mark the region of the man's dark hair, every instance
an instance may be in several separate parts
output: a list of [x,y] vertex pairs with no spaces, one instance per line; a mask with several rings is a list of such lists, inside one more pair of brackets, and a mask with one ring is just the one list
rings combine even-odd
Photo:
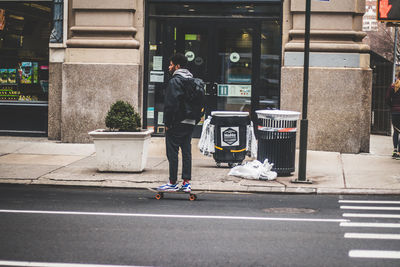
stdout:
[[187,63],[188,62],[186,57],[182,54],[181,53],[177,53],[171,57],[170,60],[175,65],[180,65],[181,69],[182,68],[186,67]]

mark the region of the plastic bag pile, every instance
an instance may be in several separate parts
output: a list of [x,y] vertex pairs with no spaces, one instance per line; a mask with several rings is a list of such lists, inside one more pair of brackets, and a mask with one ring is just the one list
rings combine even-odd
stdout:
[[264,163],[259,162],[261,161],[255,160],[251,162],[248,162],[243,165],[239,165],[231,169],[228,175],[241,177],[244,178],[248,179],[265,180],[274,180],[277,178],[277,174],[275,171],[271,171],[273,164],[268,162],[268,159],[265,159]]
[[[203,124],[201,136],[198,145],[198,147],[201,153],[206,156],[212,156],[213,153],[215,153],[215,149],[214,130],[215,126],[210,123],[212,117],[208,115],[208,117]],[[246,137],[246,146],[247,156],[255,158],[257,157],[257,141],[254,133],[253,124],[251,121],[251,124],[247,126]]]

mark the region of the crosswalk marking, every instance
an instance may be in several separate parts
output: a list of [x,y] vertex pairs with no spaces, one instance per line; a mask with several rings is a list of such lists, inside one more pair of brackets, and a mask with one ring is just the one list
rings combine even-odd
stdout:
[[[374,231],[367,228],[379,228],[396,229],[400,228],[400,223],[386,223],[384,219],[400,219],[400,214],[395,211],[400,211],[400,201],[376,200],[338,200],[338,203],[346,203],[350,205],[340,205],[340,209],[345,210],[354,210],[355,212],[342,213],[343,218],[354,218],[355,221],[358,218],[364,218],[365,221],[369,220],[373,222],[354,222],[351,220],[347,222],[341,222],[340,227],[364,228],[358,232],[347,232],[343,235],[345,239],[370,239],[369,243],[375,242],[372,240],[400,240],[400,234],[396,233],[399,230],[391,230],[395,233],[368,233],[369,230]],[[388,259],[400,259],[400,251],[389,250],[385,250],[385,247],[378,247],[382,250],[363,250],[357,249],[349,250],[348,256],[352,258]],[[373,213],[373,211],[384,211],[380,213]],[[351,205],[352,204],[367,204],[365,205]],[[378,218],[381,220],[377,222]]]
[[378,233],[380,234],[374,233],[375,234],[369,233],[345,233],[344,238],[364,239],[381,239],[400,240],[400,234],[388,234]]
[[389,207],[367,206],[340,206],[341,209],[350,209],[367,210],[400,210],[400,207]]
[[400,228],[400,223],[377,223],[359,222],[341,222],[340,225],[342,227],[370,227],[387,228]]
[[372,200],[374,201],[368,200],[339,200],[339,203],[350,203],[367,204],[400,204],[400,201],[384,201]]
[[349,252],[349,256],[355,258],[372,258],[391,259],[400,259],[400,251],[395,251],[375,250],[350,250]]
[[400,214],[383,214],[365,213],[343,213],[342,217],[352,217],[369,218],[400,218]]

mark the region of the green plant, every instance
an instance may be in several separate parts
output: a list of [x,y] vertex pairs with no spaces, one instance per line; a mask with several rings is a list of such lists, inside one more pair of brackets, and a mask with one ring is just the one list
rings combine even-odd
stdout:
[[114,103],[110,108],[105,119],[105,123],[108,128],[112,131],[125,131],[137,132],[141,130],[141,119],[140,114],[135,111],[130,103],[119,100]]

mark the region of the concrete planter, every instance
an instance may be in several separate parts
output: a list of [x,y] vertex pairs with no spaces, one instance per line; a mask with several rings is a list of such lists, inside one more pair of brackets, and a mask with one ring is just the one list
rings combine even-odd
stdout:
[[143,130],[140,132],[107,132],[103,129],[99,129],[94,131],[89,132],[89,134],[92,138],[94,142],[96,153],[96,157],[99,171],[122,172],[141,172],[145,168],[147,160],[149,143],[153,130]]

